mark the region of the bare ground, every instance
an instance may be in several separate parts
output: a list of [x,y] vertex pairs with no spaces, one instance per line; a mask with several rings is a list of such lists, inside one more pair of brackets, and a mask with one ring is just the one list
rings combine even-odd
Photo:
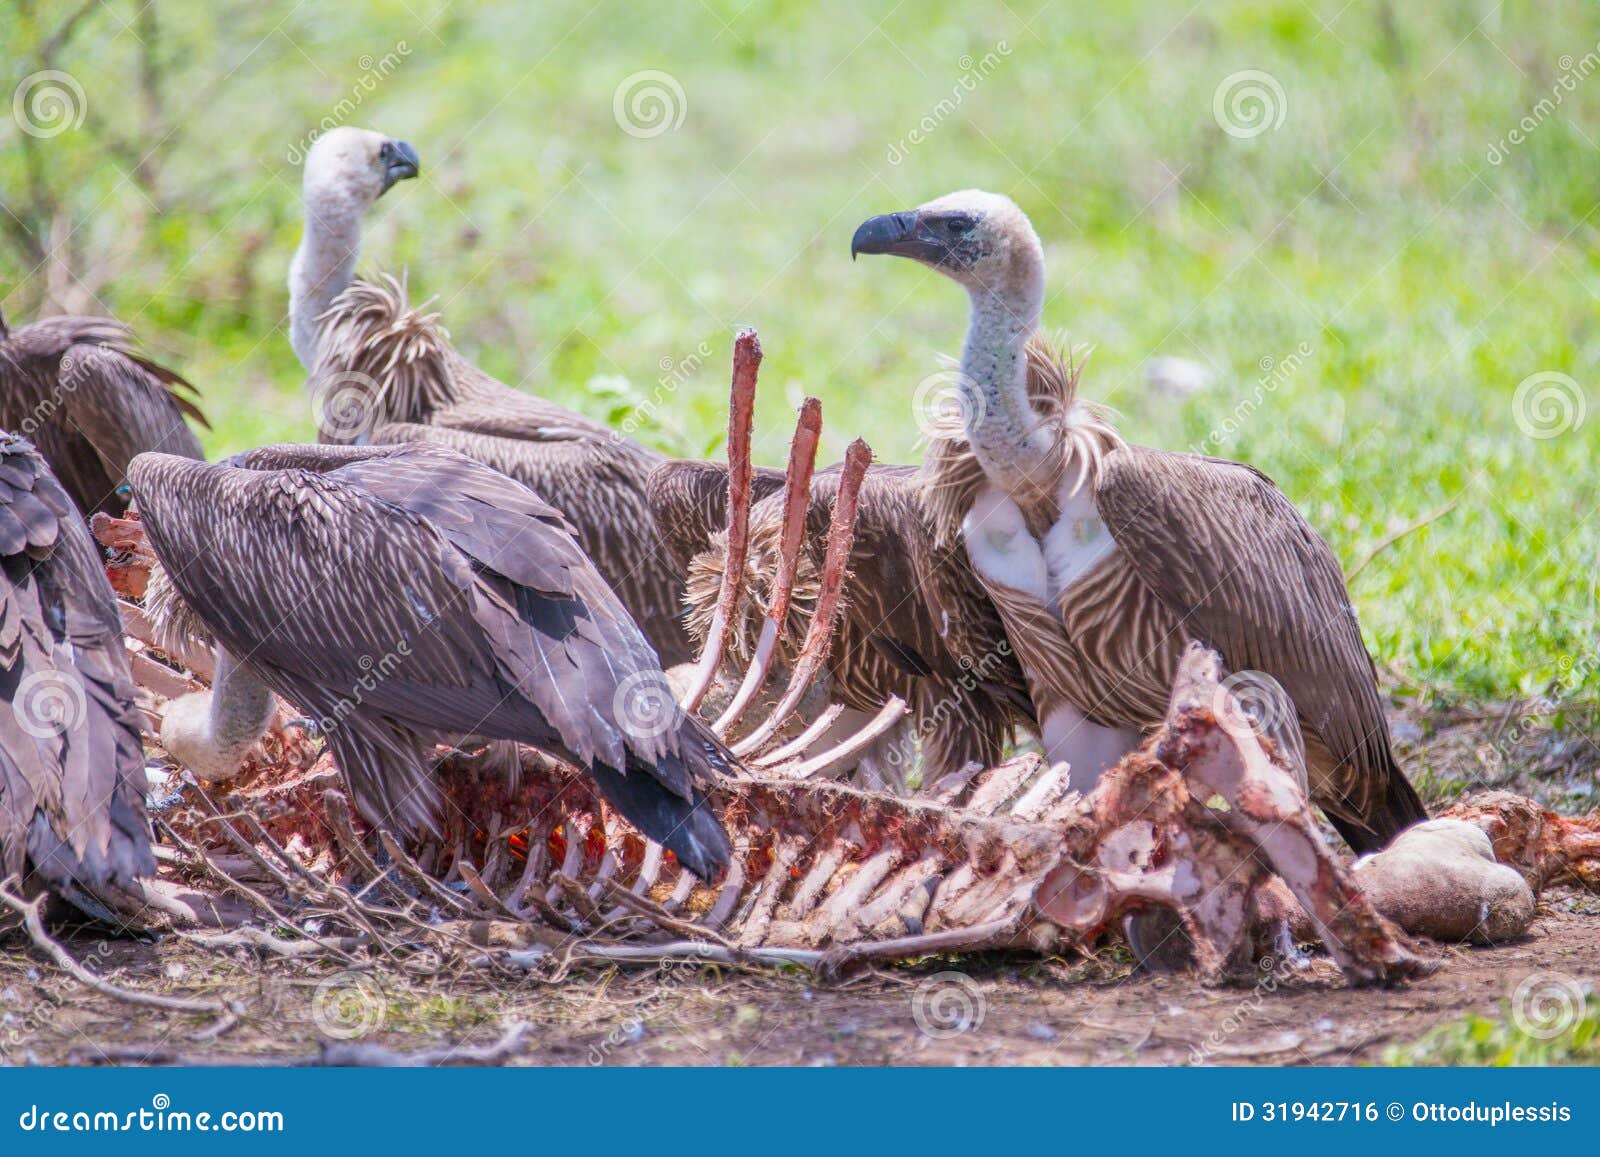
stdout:
[[[87,990],[16,938],[0,939],[0,1061],[17,1064],[281,1063],[313,1060],[323,1040],[348,1040],[407,1053],[494,1041],[512,1021],[529,1025],[528,1046],[515,1063],[563,1065],[750,1065],[1341,1064],[1379,1061],[1388,1046],[1408,1044],[1470,1013],[1500,1016],[1516,986],[1534,974],[1553,974],[1600,992],[1600,897],[1560,889],[1546,894],[1529,938],[1494,948],[1437,948],[1444,966],[1432,977],[1395,990],[1351,990],[1324,957],[1305,969],[1266,974],[1254,988],[1207,988],[1186,977],[1135,974],[1120,949],[1075,960],[999,955],[935,959],[879,971],[831,988],[798,971],[750,973],[685,963],[631,971],[576,971],[560,979],[479,969],[430,975],[423,959],[391,961],[357,973],[235,950],[201,949],[175,936],[152,943],[82,934],[63,937],[72,954],[98,975],[126,988],[234,1000],[241,1014],[227,1021],[131,1005]],[[1523,791],[1568,812],[1593,807],[1597,749],[1588,734],[1549,726],[1520,707],[1394,718],[1406,762],[1437,795],[1492,785]]]
[[11,1063],[279,1063],[314,1058],[323,1039],[355,1039],[404,1052],[495,1040],[505,1022],[525,1021],[532,1029],[522,1064],[757,1065],[1339,1064],[1378,1061],[1386,1045],[1413,1042],[1435,1026],[1472,1013],[1496,1016],[1517,984],[1534,973],[1556,973],[1600,989],[1600,902],[1568,892],[1550,894],[1529,939],[1505,947],[1440,949],[1445,966],[1433,977],[1397,990],[1351,990],[1324,958],[1300,972],[1268,975],[1254,988],[1208,988],[1184,977],[1132,974],[1120,952],[1080,961],[993,956],[933,961],[879,972],[838,987],[820,987],[805,974],[745,974],[694,965],[571,974],[558,982],[474,976],[430,977],[381,968],[358,974],[201,950],[171,936],[157,943],[77,937],[68,944],[97,974],[129,988],[227,997],[244,1006],[239,1022],[214,1039],[198,1040],[210,1018],[139,1008],[88,991],[13,942],[0,957],[0,1050]]

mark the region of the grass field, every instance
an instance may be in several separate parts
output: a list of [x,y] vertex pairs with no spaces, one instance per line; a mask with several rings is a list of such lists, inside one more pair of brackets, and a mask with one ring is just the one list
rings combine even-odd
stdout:
[[[830,454],[861,433],[887,461],[917,454],[911,391],[961,339],[965,303],[943,279],[902,262],[849,262],[849,236],[860,219],[974,184],[1013,195],[1049,245],[1048,325],[1094,347],[1083,390],[1116,407],[1133,439],[1247,460],[1273,475],[1353,568],[1394,532],[1455,506],[1378,554],[1352,587],[1371,645],[1394,683],[1443,699],[1502,700],[1547,692],[1585,712],[1600,698],[1594,660],[1598,414],[1588,414],[1600,344],[1595,206],[1600,182],[1600,10],[1587,3],[1297,3],[1039,5],[1037,0],[816,4],[706,0],[663,8],[606,3],[439,5],[430,0],[196,8],[110,3],[85,15],[59,46],[44,42],[78,4],[18,2],[0,57],[17,77],[53,66],[80,86],[82,123],[39,137],[0,121],[10,316],[28,318],[38,306],[112,309],[205,389],[213,453],[313,433],[284,326],[284,274],[299,232],[296,144],[324,117],[375,127],[416,144],[425,172],[380,204],[365,264],[409,268],[415,290],[437,298],[458,344],[504,379],[619,421],[646,403],[641,437],[678,452],[714,451],[724,419],[727,351],[736,326],[759,326],[766,347],[761,456],[779,458],[792,404],[806,391],[824,399]],[[1180,356],[1211,368],[1212,386],[1180,402],[1145,389],[1141,367],[1153,356]],[[23,234],[41,238],[73,276],[38,268]]]

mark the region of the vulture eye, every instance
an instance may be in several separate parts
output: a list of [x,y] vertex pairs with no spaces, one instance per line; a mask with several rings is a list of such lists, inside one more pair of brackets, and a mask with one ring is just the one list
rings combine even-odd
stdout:
[[971,218],[963,217],[954,217],[947,220],[947,230],[954,235],[964,235],[972,230],[975,223]]

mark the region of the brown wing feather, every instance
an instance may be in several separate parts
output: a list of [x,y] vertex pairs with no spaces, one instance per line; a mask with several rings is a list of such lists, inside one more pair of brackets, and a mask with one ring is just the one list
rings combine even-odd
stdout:
[[102,894],[155,871],[143,801],[143,752],[133,688],[116,605],[83,519],[41,457],[24,441],[0,433],[0,697],[8,706],[0,712],[0,872],[31,871],[73,898],[77,887]]
[[691,719],[658,729],[627,729],[627,690],[642,680],[664,680],[647,642],[578,546],[560,513],[519,483],[461,455],[428,447],[335,448],[323,463],[311,449],[290,447],[247,454],[246,466],[294,460],[296,469],[209,467],[151,454],[135,461],[131,476],[152,543],[177,588],[225,649],[252,666],[290,701],[340,722],[329,739],[364,811],[377,821],[430,822],[436,795],[421,756],[424,739],[470,736],[525,741],[588,769],[626,816],[696,865],[711,867],[727,847],[719,827],[704,813],[694,782],[721,765],[726,756]]
[[385,424],[374,431],[375,438],[385,442],[419,443],[447,448],[490,466],[534,490],[564,514],[577,530],[580,544],[654,645],[663,663],[669,666],[692,660],[695,653],[681,619],[682,571],[658,533],[644,491],[649,466],[619,451],[608,439],[587,436],[549,440],[516,439],[449,425]]
[[115,493],[125,480],[127,465],[138,452],[157,451],[199,459],[202,451],[184,415],[205,424],[199,410],[185,394],[194,388],[177,374],[133,352],[128,329],[110,318],[54,317],[21,328],[0,341],[0,426],[23,432],[34,439],[81,510],[120,513],[126,504]]
[[[728,467],[725,463],[700,460],[670,459],[655,465],[648,478],[645,492],[658,532],[680,570],[686,574],[694,557],[710,547],[712,539],[727,526]],[[784,489],[785,476],[782,470],[757,466],[752,472],[751,501],[753,505]]]
[[1314,794],[1332,817],[1372,833],[1383,843],[1403,825],[1424,817],[1394,759],[1371,658],[1366,650],[1339,564],[1328,546],[1270,479],[1249,467],[1216,459],[1130,447],[1111,454],[1104,463],[1096,491],[1097,506],[1117,544],[1138,575],[1175,617],[1183,633],[1216,647],[1233,670],[1259,670],[1274,676],[1296,705],[1305,729],[1332,755],[1333,767],[1312,768]]
[[409,305],[405,281],[384,274],[376,281],[357,280],[337,298],[323,320],[318,361],[309,383],[313,398],[322,399],[321,438],[337,442],[361,436],[370,441],[423,442],[445,446],[500,470],[533,489],[560,508],[577,527],[584,548],[669,666],[695,657],[681,618],[685,572],[654,528],[644,493],[649,472],[662,456],[597,421],[499,382],[456,351],[436,314]]

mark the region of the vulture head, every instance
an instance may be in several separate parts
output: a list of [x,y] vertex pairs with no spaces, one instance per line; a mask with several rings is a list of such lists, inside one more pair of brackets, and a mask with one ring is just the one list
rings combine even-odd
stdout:
[[320,203],[364,210],[398,181],[419,176],[420,162],[415,148],[407,142],[388,138],[374,131],[340,125],[317,138],[306,155],[303,188],[308,204]]
[[859,254],[886,254],[912,258],[954,279],[973,292],[1013,298],[1043,297],[1043,248],[1027,216],[1006,196],[973,189],[948,194],[910,211],[878,215],[863,222],[852,237],[852,258]]

